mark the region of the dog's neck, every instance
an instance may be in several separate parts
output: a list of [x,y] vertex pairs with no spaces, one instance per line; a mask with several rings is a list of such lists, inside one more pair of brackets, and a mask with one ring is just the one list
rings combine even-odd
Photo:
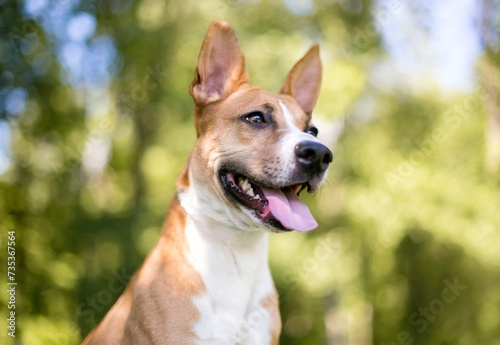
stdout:
[[[231,336],[224,327],[218,329],[217,325],[234,325],[234,329],[239,330],[246,325],[248,314],[256,311],[262,322],[271,322],[262,310],[262,301],[273,294],[274,288],[268,264],[268,233],[262,229],[245,230],[237,227],[238,221],[230,220],[231,216],[226,211],[222,205],[218,203],[203,188],[196,188],[191,184],[189,190],[179,193],[179,199],[187,215],[185,231],[189,252],[187,256],[189,262],[200,275],[205,286],[207,294],[194,297],[193,302],[200,314],[200,320],[195,327],[196,334],[202,339],[230,339]],[[257,335],[262,343],[270,343],[267,327],[263,328],[267,330],[263,334]]]
[[[248,282],[241,288],[251,288],[254,284],[258,283],[257,278],[259,271],[268,270],[268,234],[264,232],[247,232],[239,229],[235,229],[217,221],[200,221],[196,216],[188,215],[186,223],[186,237],[190,253],[187,256],[196,270],[201,274],[205,284],[209,284],[212,279],[216,280],[225,279],[234,280],[239,279]],[[210,286],[206,287],[210,290]]]
[[[232,255],[236,265],[240,261],[244,261],[246,266],[253,265],[267,265],[268,233],[262,229],[252,228],[248,226],[249,221],[244,217],[233,216],[227,208],[219,202],[204,188],[192,183],[188,190],[179,192],[179,200],[187,215],[186,230],[186,235],[193,260],[203,262],[203,267],[212,262],[217,266],[216,258],[209,258],[210,252],[222,251]],[[200,266],[200,262],[194,262],[195,266]],[[213,248],[208,251],[208,247]]]

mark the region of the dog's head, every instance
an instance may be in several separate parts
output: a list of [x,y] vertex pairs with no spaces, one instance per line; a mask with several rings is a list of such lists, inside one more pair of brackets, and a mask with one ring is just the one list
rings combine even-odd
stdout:
[[311,121],[311,115],[319,94],[322,70],[318,45],[313,45],[303,58],[289,72],[283,88],[279,94],[273,94],[249,84],[244,58],[233,30],[226,22],[215,21],[211,24],[201,49],[195,77],[190,86],[190,91],[195,103],[195,124],[198,136],[198,140],[185,168],[179,177],[177,185],[182,194],[196,195],[196,201],[184,202],[200,212],[235,223],[239,228],[246,230],[265,228],[271,231],[307,231],[313,229],[318,225],[307,208],[297,196],[303,190],[315,192],[325,178],[327,169],[332,159],[332,152],[317,140],[317,130]]

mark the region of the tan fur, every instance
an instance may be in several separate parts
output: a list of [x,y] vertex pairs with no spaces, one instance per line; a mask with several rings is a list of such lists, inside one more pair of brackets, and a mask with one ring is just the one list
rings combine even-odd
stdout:
[[185,165],[178,176],[177,180],[176,185],[178,191],[184,191],[188,189],[190,185],[189,176],[189,164],[191,160],[191,156],[190,154]]
[[279,299],[276,290],[273,294],[267,297],[261,301],[261,305],[270,312],[272,318],[271,333],[272,337],[272,341],[270,345],[279,345],[279,338],[281,331],[281,318],[279,310]]
[[193,269],[186,259],[187,246],[184,232],[186,216],[176,197],[171,204],[159,241],[142,266],[134,276],[124,293],[96,329],[82,343],[86,345],[115,344],[165,344],[168,338],[167,344],[194,344],[192,329],[198,318],[198,313],[192,302],[192,297],[203,293],[205,287],[199,276]]

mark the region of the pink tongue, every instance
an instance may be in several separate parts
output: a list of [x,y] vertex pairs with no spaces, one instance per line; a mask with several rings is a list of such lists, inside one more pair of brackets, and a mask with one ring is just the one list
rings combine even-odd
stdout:
[[272,189],[262,188],[265,196],[269,203],[269,207],[272,214],[284,227],[301,232],[309,231],[315,229],[318,225],[306,205],[302,203],[298,197],[291,188],[288,188],[284,191],[277,189]]

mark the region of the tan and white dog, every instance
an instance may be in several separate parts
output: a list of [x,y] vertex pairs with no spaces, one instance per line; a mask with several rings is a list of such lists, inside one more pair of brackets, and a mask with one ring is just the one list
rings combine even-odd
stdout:
[[311,115],[319,94],[322,70],[318,44],[314,45],[289,73],[280,94],[273,94],[249,84],[244,58],[233,30],[226,22],[216,21],[210,25],[199,56],[198,66],[190,90],[196,106],[194,112],[198,140],[177,180],[178,195],[173,199],[158,242],[142,266],[134,276],[125,291],[97,328],[84,340],[83,344],[170,344],[174,345],[195,344],[253,344],[258,345],[277,344],[281,328],[278,299],[268,265],[268,232],[307,231],[314,229],[317,225],[309,210],[297,196],[303,190],[315,192],[325,178],[327,168],[332,160],[332,153],[316,139],[317,130],[311,122]]

